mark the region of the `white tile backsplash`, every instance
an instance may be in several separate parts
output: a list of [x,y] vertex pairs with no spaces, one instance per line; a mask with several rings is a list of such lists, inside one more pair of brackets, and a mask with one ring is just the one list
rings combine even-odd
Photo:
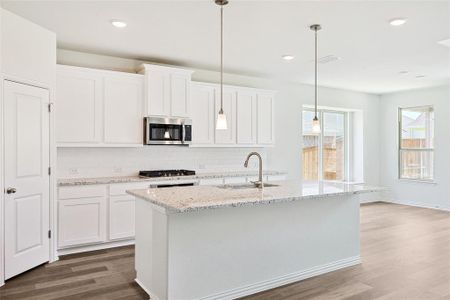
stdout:
[[[142,148],[58,148],[57,174],[59,178],[97,177],[112,176],[123,176],[136,175],[139,170],[166,169],[193,169],[200,173],[201,172],[229,171],[244,170],[243,164],[248,153],[252,151],[257,151],[262,155],[265,166],[267,161],[266,149],[262,148],[201,148],[170,146],[147,146]],[[257,159],[252,157],[249,169],[257,169]]]

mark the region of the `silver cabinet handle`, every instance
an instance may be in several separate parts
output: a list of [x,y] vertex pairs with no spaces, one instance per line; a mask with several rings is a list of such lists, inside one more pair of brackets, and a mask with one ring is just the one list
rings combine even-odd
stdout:
[[16,191],[16,188],[8,187],[10,188],[7,188],[6,192],[7,194],[11,194],[16,193],[17,189]]
[[184,123],[182,126],[182,135],[181,139],[182,137],[181,143],[184,144],[185,142],[185,136],[186,132],[185,125]]

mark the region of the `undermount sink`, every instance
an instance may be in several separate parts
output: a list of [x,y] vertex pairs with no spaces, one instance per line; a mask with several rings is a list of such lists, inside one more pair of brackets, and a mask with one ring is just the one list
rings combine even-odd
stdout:
[[[260,188],[255,185],[256,184],[250,183],[248,184],[227,184],[219,186],[217,187],[224,189],[249,189]],[[275,187],[279,186],[278,184],[264,183],[264,187]]]

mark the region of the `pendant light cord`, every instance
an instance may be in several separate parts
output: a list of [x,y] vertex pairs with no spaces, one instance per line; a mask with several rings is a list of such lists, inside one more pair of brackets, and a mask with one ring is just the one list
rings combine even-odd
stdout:
[[317,110],[318,88],[317,84],[318,80],[318,58],[317,60],[318,54],[318,50],[317,33],[317,29],[315,29],[315,117],[317,120]]
[[224,114],[223,113],[223,6],[222,4],[220,8],[221,22],[221,30],[220,41],[221,39],[220,48],[220,81],[221,89],[220,93],[221,105],[220,113]]

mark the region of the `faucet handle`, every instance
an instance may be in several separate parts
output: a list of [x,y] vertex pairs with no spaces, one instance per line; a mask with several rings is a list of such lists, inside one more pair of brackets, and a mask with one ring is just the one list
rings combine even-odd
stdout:
[[263,188],[264,186],[263,182],[258,180],[259,181],[251,181],[251,183],[252,183],[258,188]]

